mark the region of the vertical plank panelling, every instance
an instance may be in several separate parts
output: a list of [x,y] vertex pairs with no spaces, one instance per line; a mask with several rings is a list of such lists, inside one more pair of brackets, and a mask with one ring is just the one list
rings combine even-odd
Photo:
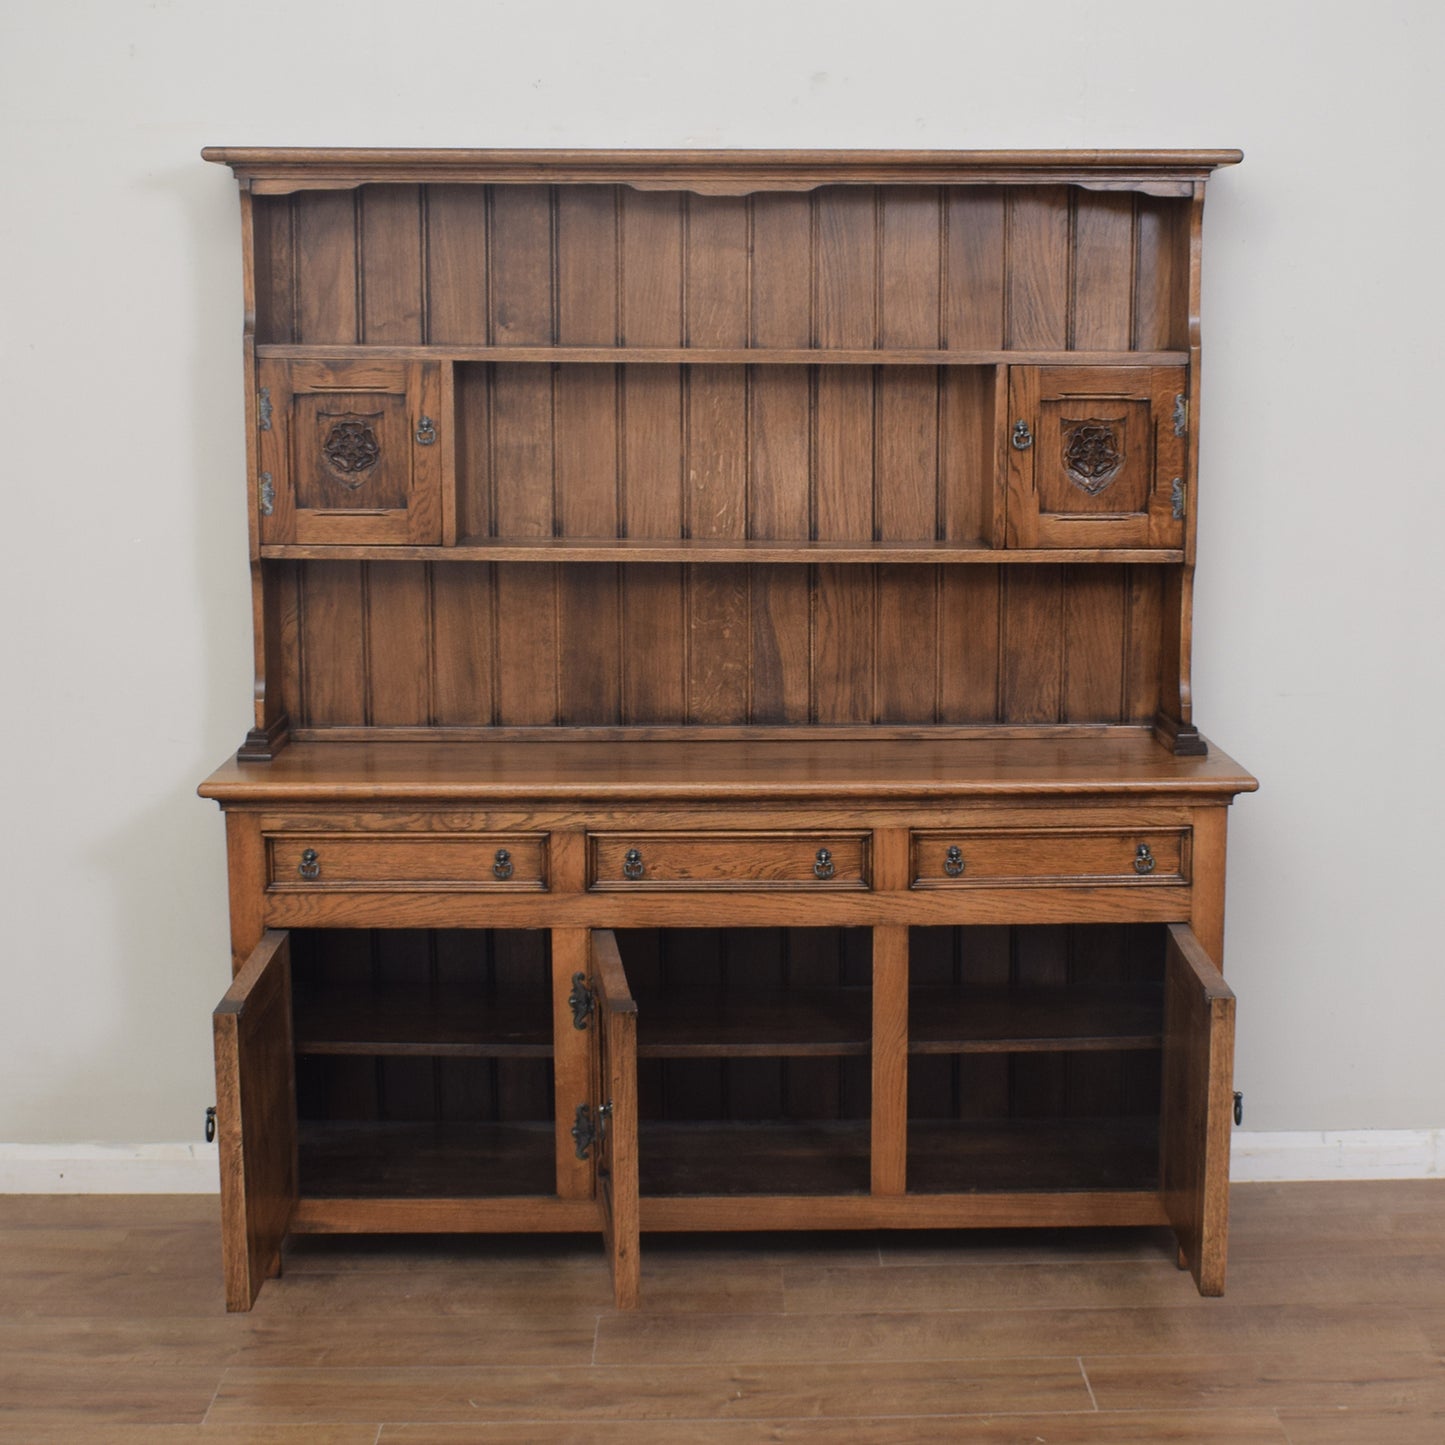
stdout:
[[874,527],[879,540],[933,540],[937,535],[939,412],[939,373],[931,367],[880,367],[875,375],[875,478]]
[[688,567],[687,721],[702,724],[741,723],[747,720],[749,704],[749,568],[739,565],[704,565]]
[[758,194],[752,198],[751,345],[762,347],[808,347],[812,341],[812,206],[808,194]]
[[619,302],[618,279],[619,260],[617,187],[578,186],[559,189],[556,202],[557,286],[557,341],[563,345],[611,346],[617,343]]
[[624,723],[641,725],[685,722],[686,718],[685,682],[687,649],[684,570],[681,566],[644,564],[621,568],[623,593],[622,680],[622,715]]
[[293,341],[293,266],[291,197],[252,197],[252,219],[254,242],[255,339],[262,343],[287,343]]
[[934,719],[937,690],[937,601],[938,567],[894,565],[877,567],[876,674],[875,721],[882,723],[931,723]]
[[946,233],[943,314],[944,346],[957,350],[990,350],[1004,347],[1005,273],[1005,205],[1007,192],[998,188],[955,188],[946,193],[944,220]]
[[873,709],[874,569],[870,567],[831,565],[815,568],[813,715],[816,722],[825,724],[871,722]]
[[814,465],[814,527],[817,540],[869,540],[873,534],[873,374],[862,367],[819,367],[816,374]]
[[621,370],[622,478],[621,527],[626,537],[677,539],[684,535],[683,376],[681,368],[671,366],[631,365]]
[[549,187],[501,185],[493,188],[490,232],[491,328],[495,345],[519,344],[546,345],[554,340],[552,228],[551,194]]
[[491,408],[493,367],[487,363],[457,364],[454,368],[454,430],[456,437],[457,532],[460,538],[481,538],[494,534],[492,507],[492,435]]
[[427,261],[429,340],[436,344],[484,345],[489,343],[486,209],[488,189],[481,186],[435,186],[427,188]]
[[676,347],[683,344],[682,300],[683,278],[683,198],[675,193],[623,190],[621,194],[622,340],[626,346]]
[[974,544],[991,539],[995,492],[1000,483],[995,464],[993,440],[995,367],[947,367],[940,370],[938,413],[938,529],[943,540]]
[[301,635],[304,711],[309,725],[345,724],[358,725],[365,723],[365,661],[363,645],[363,601],[362,562],[310,562],[305,565]]
[[699,347],[746,346],[748,339],[749,316],[748,281],[748,202],[742,197],[688,196],[685,222],[687,239],[685,317],[687,345]]
[[545,364],[494,365],[490,411],[491,467],[495,530],[501,536],[532,537],[552,535],[554,528],[553,459],[553,368]]
[[620,684],[620,633],[618,569],[611,564],[577,564],[558,569],[560,615],[558,683],[559,721],[564,725],[610,725],[621,721]]
[[368,652],[367,671],[370,689],[369,712],[373,725],[422,726],[428,723],[431,711],[429,682],[430,614],[426,567],[422,562],[389,562],[367,563]]
[[495,568],[495,612],[497,721],[503,725],[554,725],[557,719],[557,675],[558,659],[556,569],[552,564],[509,564]]
[[748,537],[777,540],[808,540],[810,535],[809,481],[811,469],[809,452],[811,392],[810,376],[807,368],[766,366],[749,368],[749,412],[747,428],[749,480]]
[[989,723],[998,720],[1000,705],[1000,603],[1006,568],[981,566],[945,566],[940,568],[939,609],[939,721],[946,723]]
[[1158,705],[1161,661],[1163,654],[1164,601],[1164,569],[1153,567],[1127,567],[1126,574],[1128,591],[1125,617],[1127,666],[1124,721],[1136,723],[1152,723]]
[[693,538],[744,538],[747,530],[747,450],[746,445],[747,369],[735,366],[697,366],[689,368],[685,380],[687,415],[686,433],[687,535]]
[[939,190],[931,187],[891,187],[880,190],[880,295],[879,344],[886,347],[934,349],[940,345],[941,217]]
[[1135,348],[1142,349],[1182,348],[1188,346],[1188,253],[1187,200],[1139,196],[1137,200],[1135,279]]
[[491,565],[440,565],[432,567],[433,627],[433,718],[438,725],[483,726],[493,723],[495,687],[493,674],[492,571]]
[[855,348],[875,346],[877,337],[876,300],[877,296],[876,189],[825,187],[816,192],[814,280],[817,345],[821,347]]
[[265,570],[268,593],[277,609],[282,683],[282,709],[295,727],[306,723],[305,706],[301,688],[302,669],[301,636],[302,600],[301,590],[306,564],[302,562],[268,562],[253,565],[253,571],[259,567]]
[[363,341],[373,344],[415,344],[422,341],[422,235],[420,189],[415,186],[366,186],[360,193],[363,320]]
[[1030,567],[1013,566],[1005,569],[1004,596],[1004,668],[1002,721],[1009,723],[1052,723],[1060,721],[1062,698],[1063,591],[1061,567],[1041,565]]
[[303,344],[354,343],[358,337],[356,214],[357,198],[352,192],[304,192],[293,197],[296,280],[296,340]]
[[587,365],[558,368],[554,380],[554,463],[557,536],[613,539],[618,533],[617,498],[617,369],[608,365]]
[[751,626],[752,706],[749,721],[759,724],[807,723],[809,714],[810,620],[809,570],[804,566],[752,567],[751,592]]
[[1007,224],[1008,284],[1008,346],[1018,349],[1063,349],[1067,344],[1070,247],[1070,193],[1067,187],[1035,187],[1010,191]]
[[1124,688],[1124,625],[1128,570],[1122,567],[1075,565],[1064,568],[1065,638],[1063,720],[1067,722],[1120,722]]
[[[1012,1063],[1011,1114],[1019,1118],[1042,1117],[1058,1118],[1066,1109],[1070,1057],[1066,1054],[1029,1053],[1014,1056]],[[1059,988],[1068,982],[1068,928],[1060,925],[1027,925],[1014,930],[1015,958],[1012,982],[1024,987]]]
[[1076,199],[1071,317],[1071,345],[1078,349],[1123,350],[1130,347],[1133,330],[1133,252],[1134,198],[1130,194],[1079,192]]

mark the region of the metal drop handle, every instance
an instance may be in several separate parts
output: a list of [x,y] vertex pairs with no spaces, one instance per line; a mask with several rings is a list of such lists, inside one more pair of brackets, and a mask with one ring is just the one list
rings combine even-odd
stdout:
[[433,445],[437,439],[437,433],[435,424],[429,416],[423,415],[420,419],[415,432],[415,439],[418,445],[427,446]]
[[833,879],[835,872],[835,867],[832,855],[828,848],[818,848],[813,866],[814,876],[822,880]]
[[1022,419],[1018,419],[1014,426],[1011,439],[1013,448],[1020,450],[1029,449],[1033,444],[1034,438],[1027,422]]
[[496,851],[492,871],[498,880],[505,880],[511,878],[514,870],[511,854],[506,848],[500,848]]
[[947,850],[944,863],[944,872],[951,877],[960,877],[964,872],[966,866],[961,847],[957,845],[950,845]]
[[623,873],[626,878],[634,880],[643,878],[645,867],[642,855],[638,849],[632,848],[625,853],[622,868]]
[[319,853],[313,848],[308,847],[302,852],[297,870],[300,877],[307,880],[316,880],[320,874],[320,868]]
[[1148,844],[1142,843],[1138,845],[1133,863],[1136,874],[1145,875],[1152,873],[1156,866],[1156,861]]

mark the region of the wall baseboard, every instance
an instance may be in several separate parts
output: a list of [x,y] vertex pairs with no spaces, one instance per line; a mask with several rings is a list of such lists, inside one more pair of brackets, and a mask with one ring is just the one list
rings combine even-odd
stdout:
[[203,1194],[219,1192],[217,1147],[213,1144],[150,1144],[127,1145],[103,1144],[0,1144],[0,1194]]
[[[213,1144],[55,1145],[0,1144],[0,1194],[70,1193],[121,1194],[205,1194],[219,1191],[217,1150]],[[1234,1183],[1283,1181],[1445,1178],[1445,1129],[1299,1132],[1236,1132],[1232,1139],[1231,1176]]]

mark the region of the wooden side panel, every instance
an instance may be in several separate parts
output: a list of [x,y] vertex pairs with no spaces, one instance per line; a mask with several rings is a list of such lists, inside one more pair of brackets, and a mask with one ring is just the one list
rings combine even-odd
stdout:
[[292,203],[289,197],[251,197],[254,256],[255,339],[263,343],[288,343],[294,340],[294,261]]
[[296,1119],[292,1045],[289,937],[285,932],[267,931],[213,1014],[217,1091],[217,1118],[221,1184],[223,1256],[228,1311],[249,1310],[265,1278],[279,1272],[281,1248],[297,1198]]
[[1139,350],[1189,347],[1189,262],[1188,201],[1138,196],[1135,253],[1134,346]]
[[617,1309],[636,1308],[640,1297],[640,1268],[637,1069],[637,1006],[632,997],[614,936],[608,931],[594,931],[591,936],[592,982],[598,998],[598,1059],[595,1107],[606,1109],[606,1131],[598,1150],[597,1193]]
[[1166,950],[1164,1073],[1161,1110],[1160,1173],[1165,1205],[1186,1261],[1202,1295],[1221,1295],[1224,1289],[1228,1227],[1228,1196],[1235,997],[1187,925],[1170,925]]

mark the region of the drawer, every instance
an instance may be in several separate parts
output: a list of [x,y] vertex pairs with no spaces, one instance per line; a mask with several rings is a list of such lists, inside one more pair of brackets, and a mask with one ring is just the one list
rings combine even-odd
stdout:
[[911,876],[913,888],[941,888],[1007,884],[1026,885],[1072,883],[1134,885],[1187,883],[1189,828],[1124,830],[1080,828],[1076,829],[916,831],[911,835]]
[[546,890],[546,834],[446,834],[372,835],[349,833],[295,833],[267,836],[269,888],[315,890],[331,888],[453,890]]
[[770,889],[855,890],[868,888],[868,833],[716,833],[696,834],[635,832],[588,835],[588,885],[591,890],[765,890]]

